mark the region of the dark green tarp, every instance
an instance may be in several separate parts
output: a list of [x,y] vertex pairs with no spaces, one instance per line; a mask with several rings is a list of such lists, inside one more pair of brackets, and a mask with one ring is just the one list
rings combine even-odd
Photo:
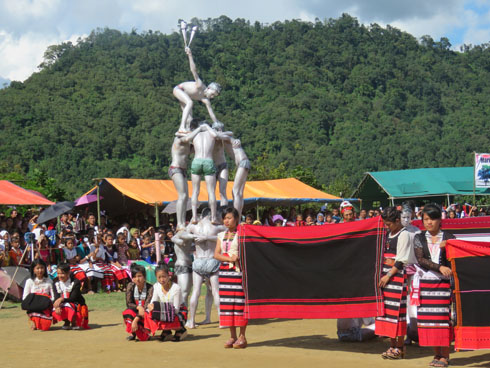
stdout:
[[[355,197],[360,198],[363,202],[363,207],[369,206],[375,201],[379,201],[382,206],[390,205],[391,201],[398,203],[404,199],[411,198],[430,199],[436,202],[444,202],[448,196],[461,195],[473,195],[473,183],[474,167],[454,167],[452,168],[428,168],[373,172],[367,172],[356,190],[351,197]],[[475,195],[490,195],[490,189],[486,188],[476,188]]]

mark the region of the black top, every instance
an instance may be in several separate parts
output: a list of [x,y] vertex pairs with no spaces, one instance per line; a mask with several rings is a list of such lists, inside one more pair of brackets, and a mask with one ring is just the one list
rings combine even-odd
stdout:
[[[83,305],[85,304],[85,300],[82,295],[81,290],[81,284],[79,280],[74,277],[71,277],[70,279],[73,285],[72,284],[72,289],[68,298],[64,298],[64,302],[76,303],[79,304]],[[59,279],[55,279],[54,286],[53,288],[55,300],[63,296],[59,292],[57,286],[57,284],[61,282]]]
[[[128,284],[126,294],[126,300],[127,308],[132,309],[137,309],[138,302],[136,301],[134,296],[135,292],[136,284],[132,282]],[[146,295],[144,303],[145,306],[149,305],[152,298],[153,292],[153,287],[150,283],[146,283]]]
[[[446,257],[446,251],[445,247],[440,249],[439,263],[436,263],[431,260],[431,257],[426,236],[427,231],[423,231],[423,232],[416,234],[414,240],[414,247],[415,255],[420,266],[427,271],[428,270],[439,271],[440,266],[450,267],[450,263]],[[452,234],[442,231],[443,236],[442,240],[444,241],[455,238]]]

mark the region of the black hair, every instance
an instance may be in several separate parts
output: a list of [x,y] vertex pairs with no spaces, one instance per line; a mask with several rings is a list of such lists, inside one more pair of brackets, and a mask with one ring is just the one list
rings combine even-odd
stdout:
[[36,277],[36,275],[34,273],[34,268],[38,265],[40,265],[44,267],[44,273],[43,277],[48,277],[47,268],[46,264],[41,258],[37,258],[31,263],[30,268],[30,272],[31,278],[33,281]]
[[193,118],[190,123],[190,126],[191,130],[195,130],[199,125],[200,119],[196,118]]
[[145,278],[146,280],[146,270],[143,266],[136,263],[133,263],[130,268],[132,278],[134,278],[135,277],[137,273],[141,273]]
[[401,212],[394,207],[388,207],[384,209],[381,215],[382,220],[392,222],[396,222],[397,219],[400,219]]
[[170,274],[170,270],[168,266],[164,261],[160,261],[155,269],[155,274],[156,276],[157,272],[162,271],[166,273],[168,275]]
[[415,205],[414,201],[410,200],[407,200],[402,203],[403,208],[404,207],[409,207],[413,213],[414,211],[415,213]]
[[255,216],[251,214],[247,214],[246,217],[247,218],[251,218],[252,220],[256,219],[253,217]]
[[60,263],[57,268],[65,273],[70,274],[71,268],[70,270],[70,265],[67,263]]
[[438,205],[434,203],[430,203],[430,204],[425,205],[422,211],[422,216],[426,213],[428,217],[433,220],[438,220],[442,218],[442,213],[441,209]]
[[222,214],[222,216],[223,220],[225,216],[230,213],[232,214],[236,221],[238,221],[239,217],[239,213],[238,212],[235,208],[231,207],[229,207],[225,209]]

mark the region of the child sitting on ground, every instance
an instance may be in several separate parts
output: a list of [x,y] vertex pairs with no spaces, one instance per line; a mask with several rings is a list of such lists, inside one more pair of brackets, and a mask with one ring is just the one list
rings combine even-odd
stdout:
[[128,283],[126,294],[126,303],[127,309],[123,312],[123,316],[126,326],[126,331],[131,335],[126,338],[129,342],[137,339],[141,341],[145,341],[149,339],[149,334],[148,330],[144,328],[145,306],[149,305],[153,295],[153,289],[152,285],[146,282],[146,271],[143,266],[136,264],[131,265],[132,282]]
[[[187,319],[187,310],[183,301],[181,289],[177,283],[172,282],[168,266],[161,261],[155,270],[157,281],[153,288],[153,295],[148,306],[148,312],[145,313],[145,327],[151,331],[153,336],[157,330],[163,330],[159,340],[163,341],[182,341],[187,335],[187,331],[184,326]],[[173,338],[171,330],[176,330]]]
[[27,311],[28,316],[31,329],[47,331],[50,327],[52,322],[52,303],[54,299],[53,284],[51,280],[48,276],[46,264],[41,258],[37,258],[30,264],[30,273],[31,277],[26,281],[23,294],[22,309]]
[[140,260],[140,251],[138,245],[137,239],[135,238],[131,238],[129,245],[129,247],[126,251],[126,255],[128,260]]
[[53,304],[54,311],[53,316],[55,323],[63,321],[64,323],[62,329],[66,330],[71,329],[88,328],[88,310],[81,292],[81,283],[74,275],[70,273],[70,265],[66,263],[60,263],[57,269],[58,276],[54,284],[54,294],[55,300]]

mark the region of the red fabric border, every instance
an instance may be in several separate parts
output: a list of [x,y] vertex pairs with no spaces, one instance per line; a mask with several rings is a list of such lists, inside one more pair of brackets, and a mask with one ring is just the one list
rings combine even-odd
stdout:
[[246,317],[250,319],[261,318],[281,318],[304,319],[320,319],[343,318],[351,318],[374,317],[378,315],[378,304],[374,302],[373,303],[353,304],[321,305],[285,305],[279,304],[257,305],[248,305],[245,310]]
[[[441,229],[449,231],[453,230],[468,229],[481,229],[490,228],[490,216],[484,216],[480,217],[472,217],[456,219],[443,219],[441,223]],[[420,230],[425,230],[422,220],[413,220],[412,225],[419,227]]]
[[469,327],[455,326],[455,350],[471,350],[486,349],[490,349],[490,327]]
[[490,243],[488,242],[464,241],[462,240],[452,239],[447,241],[446,250],[446,255],[449,260],[456,258],[470,257],[481,256],[490,256]]
[[[246,238],[253,237],[266,238],[270,241],[276,243],[287,241],[292,242],[324,241],[325,238],[335,238],[347,235],[350,237],[354,235],[353,232],[364,232],[370,231],[377,232],[380,218],[379,217],[368,219],[361,221],[356,221],[348,223],[342,223],[331,225],[301,227],[285,227],[263,226],[243,225],[238,227],[239,235]],[[327,227],[328,226],[328,236],[325,236]],[[366,235],[363,233],[362,236]]]

